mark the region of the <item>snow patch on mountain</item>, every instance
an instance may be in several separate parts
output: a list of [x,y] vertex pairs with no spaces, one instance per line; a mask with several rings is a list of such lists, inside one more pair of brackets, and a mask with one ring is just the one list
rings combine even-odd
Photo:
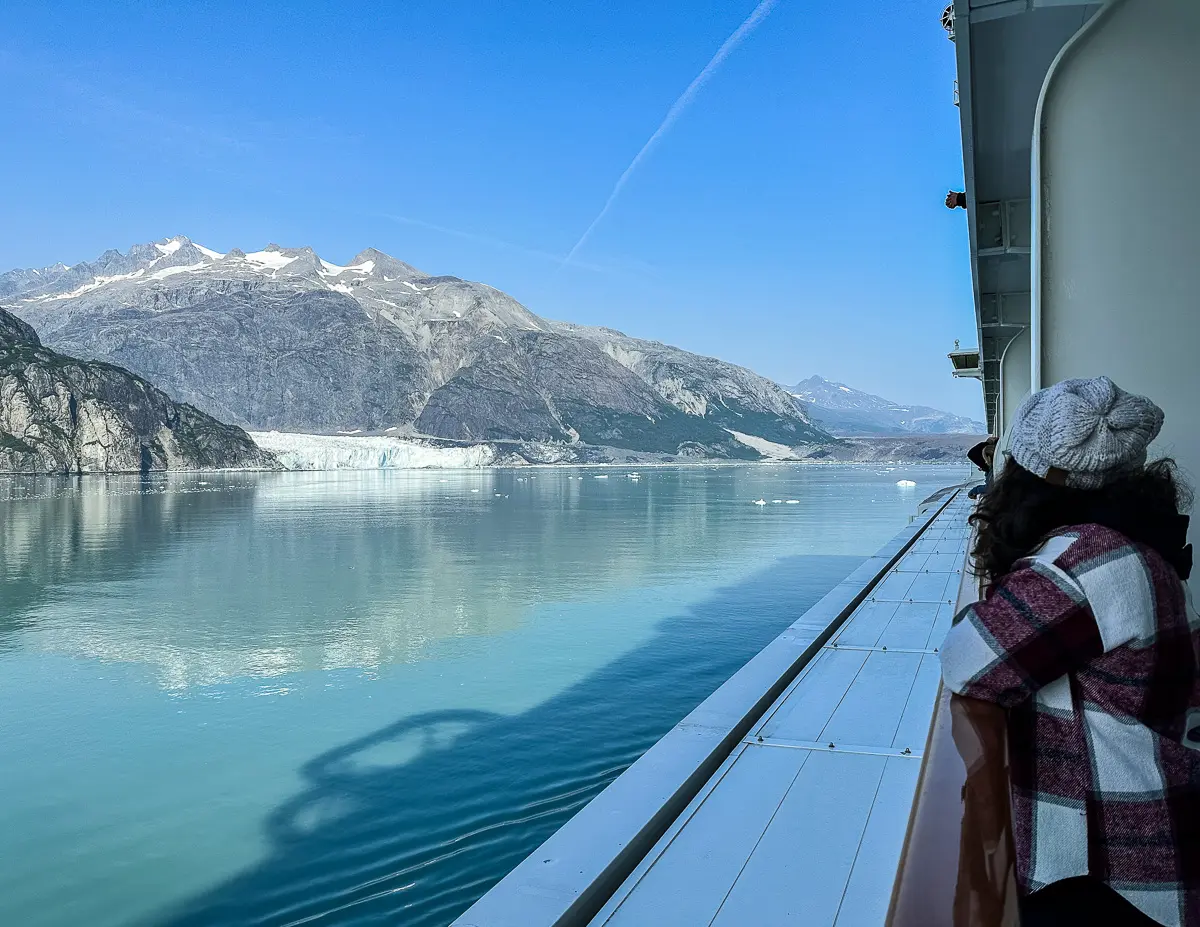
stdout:
[[130,280],[143,277],[145,273],[145,268],[140,268],[134,272],[108,276],[98,275],[91,281],[65,293],[39,296],[24,300],[26,302],[31,302],[47,300],[62,300],[74,298],[112,283],[124,280]]
[[287,256],[278,251],[265,250],[256,252],[246,253],[244,261],[277,271],[294,262],[296,258]]
[[323,276],[339,276],[344,273],[369,274],[373,272],[376,263],[370,259],[361,264],[345,266],[336,265],[323,259],[318,259],[323,268],[319,273]]
[[155,271],[150,274],[148,279],[163,279],[180,273],[193,272],[204,269],[208,266],[206,263],[203,262],[191,265],[180,265],[168,267]]
[[193,246],[204,255],[214,261],[223,259],[225,255],[207,248],[203,246],[193,242]]
[[802,459],[790,447],[752,435],[742,433],[729,429],[724,429],[739,442],[757,451],[764,457],[768,459],[785,460],[797,460]]

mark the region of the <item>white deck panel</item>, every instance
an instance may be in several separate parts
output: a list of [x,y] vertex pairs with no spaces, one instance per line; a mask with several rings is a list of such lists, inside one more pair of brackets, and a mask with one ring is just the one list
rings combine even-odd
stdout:
[[931,552],[910,550],[904,560],[895,567],[895,571],[903,573],[924,571]]
[[852,619],[835,635],[834,640],[840,646],[848,646],[872,648],[878,645],[881,637],[892,622],[900,606],[898,602],[866,601],[855,613]]
[[891,896],[891,891],[879,892],[879,885],[890,885],[895,876],[895,862],[901,854],[908,824],[909,812],[920,771],[920,763],[907,758],[892,758],[887,760],[882,778],[851,874],[847,881],[835,923],[836,927],[879,927],[884,924]]
[[956,498],[886,575],[765,714],[736,751],[591,922],[597,926],[729,927],[746,924],[857,927],[884,923],[940,682],[940,667],[936,651],[950,626],[969,533],[965,526],[971,503]]
[[963,562],[961,556],[956,553],[943,553],[931,552],[925,564],[924,570],[933,572],[938,571],[942,572],[961,573]]
[[717,780],[727,787],[717,787],[694,806],[692,815],[667,836],[673,850],[644,872],[638,892],[631,894],[606,922],[613,927],[644,927],[649,924],[676,927],[711,923],[806,761],[814,754],[810,751],[770,749],[745,744]]
[[924,748],[936,702],[941,678],[941,665],[936,655],[926,654],[922,658],[912,684],[901,720],[890,745],[898,750],[911,749],[914,754],[920,753]]
[[913,584],[921,574],[917,574],[909,572],[900,572],[895,570],[888,574],[871,595],[870,600],[884,602],[902,602],[909,600],[909,591]]
[[870,653],[860,673],[817,739],[823,742],[865,745],[891,746],[921,662],[921,654],[875,651]]
[[716,927],[834,924],[888,760],[884,757],[852,754],[814,753],[797,777],[766,832],[759,842],[712,924]]
[[789,690],[789,697],[784,698],[753,733],[764,738],[784,738],[795,741],[817,741],[851,687],[858,678],[871,652],[864,650],[836,649],[826,647],[819,653]]
[[927,643],[927,649],[940,648],[942,642],[950,629],[955,613],[956,605],[944,605],[940,606]]
[[[925,650],[931,647],[930,639],[931,631],[939,613],[937,610],[931,610],[928,603],[920,602],[900,603],[894,613],[891,620],[883,630],[875,645],[889,650]],[[947,602],[944,607],[951,608]]]

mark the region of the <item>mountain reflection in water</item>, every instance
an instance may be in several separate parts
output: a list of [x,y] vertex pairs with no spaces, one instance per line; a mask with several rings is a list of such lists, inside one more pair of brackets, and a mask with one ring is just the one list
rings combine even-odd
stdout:
[[[0,479],[0,709],[15,747],[0,757],[0,922],[28,925],[171,925],[447,923],[772,637],[906,523],[921,492],[960,480],[963,470],[751,466],[641,470],[639,481],[614,467],[599,481],[587,470],[195,475],[67,481]],[[800,505],[753,506],[758,498],[799,499]],[[917,492],[896,487],[902,477],[918,481]]]

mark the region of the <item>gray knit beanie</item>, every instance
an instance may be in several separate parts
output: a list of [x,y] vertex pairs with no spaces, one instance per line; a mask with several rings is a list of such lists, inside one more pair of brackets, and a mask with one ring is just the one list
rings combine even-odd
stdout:
[[1067,485],[1083,489],[1099,489],[1119,476],[1145,465],[1148,446],[1162,429],[1163,411],[1147,398],[1123,391],[1107,377],[1065,380],[1030,396],[1017,411],[1010,433],[1009,452],[1018,464],[1043,479],[1052,467],[1065,472]]

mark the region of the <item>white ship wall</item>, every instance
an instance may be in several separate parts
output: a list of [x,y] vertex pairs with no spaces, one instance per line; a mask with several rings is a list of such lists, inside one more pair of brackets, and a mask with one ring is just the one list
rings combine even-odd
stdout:
[[1200,480],[1200,169],[1200,4],[1192,0],[1116,0],[1065,50],[1044,86],[1033,174],[1042,199],[1035,207],[1035,317],[1039,317],[1040,386],[1071,377],[1109,375],[1122,387],[1151,397],[1166,411],[1166,427],[1152,452],[1175,457],[1195,486]]

